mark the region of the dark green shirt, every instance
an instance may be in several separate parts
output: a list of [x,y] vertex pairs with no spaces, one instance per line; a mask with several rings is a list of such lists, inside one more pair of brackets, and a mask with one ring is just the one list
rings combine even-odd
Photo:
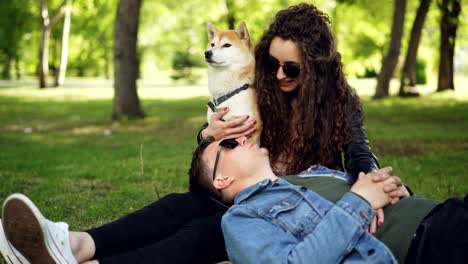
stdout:
[[[388,246],[400,263],[404,263],[407,252],[414,234],[419,224],[428,213],[436,206],[438,202],[426,199],[416,196],[412,196],[402,199],[394,205],[389,205],[384,208],[384,224],[377,228],[376,237]],[[288,176],[284,178],[294,184],[303,186],[319,194],[331,202],[335,203],[350,189],[351,185],[343,180],[330,177],[315,177],[303,178],[295,176]]]

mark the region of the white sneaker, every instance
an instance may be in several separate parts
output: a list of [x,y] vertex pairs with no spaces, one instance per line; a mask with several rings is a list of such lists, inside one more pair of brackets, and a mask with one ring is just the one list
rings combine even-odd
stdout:
[[19,252],[11,245],[6,238],[4,233],[3,226],[1,223],[1,218],[0,220],[0,251],[3,256],[4,260],[9,264],[30,264],[30,262]]
[[73,256],[69,240],[68,224],[62,222],[56,223],[50,221],[43,217],[39,210],[28,197],[21,194],[11,194],[5,201],[3,205],[3,227],[7,240],[32,263],[55,264],[78,264],[74,256]]

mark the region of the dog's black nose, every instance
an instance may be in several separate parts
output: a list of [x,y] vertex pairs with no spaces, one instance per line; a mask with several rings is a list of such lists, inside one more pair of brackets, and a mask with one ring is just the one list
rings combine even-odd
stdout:
[[212,51],[205,51],[204,55],[205,53],[205,56],[206,59],[212,58],[210,57],[213,55]]

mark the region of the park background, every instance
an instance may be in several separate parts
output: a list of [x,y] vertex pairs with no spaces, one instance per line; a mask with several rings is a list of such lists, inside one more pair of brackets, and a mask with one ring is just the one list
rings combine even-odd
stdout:
[[[276,12],[300,1],[276,0],[197,0],[178,1],[134,0],[16,0],[0,2],[0,197],[1,201],[13,192],[22,192],[31,197],[50,219],[68,221],[73,229],[82,229],[101,224],[137,209],[171,192],[185,192],[188,187],[187,173],[192,151],[196,145],[196,134],[206,119],[207,85],[203,53],[207,44],[206,22],[211,21],[221,29],[236,27],[240,21],[245,21],[254,42],[258,40]],[[382,166],[391,165],[394,170],[415,193],[439,200],[468,193],[468,2],[456,0],[385,0],[381,1],[361,0],[307,0],[329,14],[349,81],[361,97],[365,111],[365,125],[371,146]]]

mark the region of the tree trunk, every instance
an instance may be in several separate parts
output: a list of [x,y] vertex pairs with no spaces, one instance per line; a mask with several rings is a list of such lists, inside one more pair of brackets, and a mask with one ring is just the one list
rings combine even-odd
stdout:
[[39,51],[39,63],[38,67],[39,87],[42,88],[47,88],[47,78],[49,69],[48,62],[49,45],[50,33],[50,28],[49,26],[50,22],[48,14],[48,9],[45,0],[40,0],[41,18],[41,37]]
[[42,88],[47,88],[47,79],[49,68],[48,63],[50,35],[51,27],[56,24],[63,14],[64,12],[64,8],[61,8],[59,12],[54,16],[52,20],[49,19],[48,10],[47,5],[45,0],[40,0],[41,33],[41,37],[39,51],[39,63],[38,67],[39,87]]
[[71,24],[71,15],[72,5],[71,0],[67,0],[66,5],[64,9],[64,22],[62,35],[61,46],[61,50],[60,61],[55,81],[55,86],[61,86],[64,84],[68,59],[69,41],[70,30]]
[[13,60],[13,56],[11,55],[10,51],[7,50],[6,55],[7,56],[5,65],[4,66],[2,72],[2,76],[1,78],[5,80],[11,80],[11,68]]
[[389,96],[389,85],[398,61],[399,56],[401,47],[401,40],[403,35],[403,31],[404,21],[406,9],[406,0],[394,0],[394,10],[392,26],[391,33],[391,38],[389,47],[386,55],[383,60],[381,70],[378,77],[376,91],[374,98],[381,98]]
[[416,72],[417,54],[420,41],[421,34],[425,19],[428,12],[431,0],[421,0],[417,12],[412,28],[408,48],[407,53],[405,59],[404,65],[402,70],[400,88],[399,95],[404,96],[411,93],[406,91],[405,86],[408,85],[412,90],[416,85]]
[[21,78],[21,73],[20,58],[18,54],[15,57],[15,67],[16,79],[18,82]]
[[454,83],[453,79],[454,71],[453,61],[454,57],[454,50],[457,30],[459,23],[459,16],[461,12],[461,0],[442,0],[439,4],[442,14],[440,25],[441,31],[440,58],[437,92],[450,89],[454,91]]
[[139,18],[141,4],[141,0],[120,0],[118,4],[117,14],[115,19],[114,36],[114,104],[112,118],[119,119],[123,117],[132,118],[143,118],[144,114],[141,109],[136,87],[136,81],[138,74],[137,41]]
[[228,29],[234,29],[236,28],[235,11],[234,1],[232,0],[225,0],[225,3],[227,11],[227,17]]

